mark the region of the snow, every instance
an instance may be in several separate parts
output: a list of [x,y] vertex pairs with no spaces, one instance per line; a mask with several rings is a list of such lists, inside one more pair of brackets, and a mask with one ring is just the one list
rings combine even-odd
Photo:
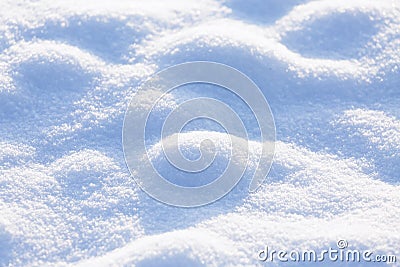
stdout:
[[[256,253],[266,245],[278,249],[324,249],[345,238],[351,248],[366,248],[378,253],[400,255],[400,93],[400,3],[395,0],[371,1],[235,0],[57,1],[4,1],[0,9],[0,266],[251,266],[259,264]],[[249,76],[262,90],[274,115],[277,137],[274,162],[264,185],[255,193],[247,192],[251,174],[256,165],[256,154],[260,143],[251,137],[257,133],[250,121],[245,126],[251,129],[250,165],[240,183],[225,198],[204,207],[189,209],[167,206],[151,198],[136,185],[125,163],[121,137],[124,113],[137,87],[154,73],[172,65],[195,60],[208,60],[229,65]],[[157,140],[151,143],[150,155],[156,166],[174,182],[191,186],[209,182],[212,174],[225,166],[229,160],[230,138],[214,124],[204,121],[183,130],[180,149],[195,158],[199,151],[199,140],[205,135],[215,141],[217,153],[214,167],[194,181],[174,172],[166,163]],[[214,88],[198,86],[182,88],[165,96],[154,111],[154,128],[160,119],[186,99],[206,96],[229,101],[244,114],[248,111]],[[234,159],[235,166],[240,170],[244,163],[242,158]],[[147,175],[139,167],[134,175]],[[150,103],[137,103],[139,108]]]

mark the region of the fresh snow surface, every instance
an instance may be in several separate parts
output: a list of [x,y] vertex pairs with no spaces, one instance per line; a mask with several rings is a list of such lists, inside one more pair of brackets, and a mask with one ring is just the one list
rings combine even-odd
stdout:
[[[346,238],[351,248],[369,249],[377,253],[400,255],[400,1],[338,0],[307,1],[303,0],[234,0],[216,1],[212,0],[60,1],[3,1],[0,9],[0,266],[251,266],[259,264],[256,253],[266,245],[275,249],[309,249],[322,250],[335,245],[337,240]],[[253,140],[248,171],[235,189],[221,200],[204,207],[189,209],[171,207],[155,201],[138,188],[125,165],[121,141],[122,123],[127,106],[138,85],[156,72],[174,64],[195,60],[207,60],[227,64],[243,72],[256,82],[268,100],[275,119],[277,138],[274,163],[266,181],[256,193],[248,193],[248,186],[258,140]],[[206,135],[218,141],[215,173],[228,161],[230,142],[217,126],[204,122],[185,129],[180,149],[194,153],[199,150],[197,141]],[[218,88],[197,86],[184,87],[166,96],[154,111],[154,118],[162,118],[183,100],[200,95],[229,100]],[[193,183],[177,175],[165,164],[159,143],[155,142],[149,151],[150,156],[161,172],[186,185]],[[199,177],[199,182],[207,182],[212,172]],[[272,263],[283,266],[294,266],[289,263]]]

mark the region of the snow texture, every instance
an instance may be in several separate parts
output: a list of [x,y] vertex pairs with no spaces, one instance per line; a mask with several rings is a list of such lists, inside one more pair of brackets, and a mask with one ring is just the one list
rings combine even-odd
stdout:
[[[229,0],[63,1],[2,1],[0,8],[0,266],[251,266],[259,264],[256,253],[266,245],[278,249],[325,249],[344,237],[352,248],[366,248],[378,253],[400,255],[400,1],[338,0],[307,1],[303,0]],[[208,60],[227,64],[243,72],[256,82],[268,100],[275,118],[277,137],[275,159],[269,176],[259,191],[250,194],[247,190],[252,164],[236,188],[221,200],[201,208],[185,209],[163,205],[142,192],[134,182],[124,162],[121,139],[124,112],[138,85],[155,72],[171,65],[194,60]],[[214,171],[224,166],[228,160],[230,145],[217,126],[204,121],[185,129],[181,149],[195,158],[201,136],[207,135],[219,141]],[[222,92],[199,85],[170,93],[154,110],[154,118],[162,118],[180,102],[190,97],[207,96],[229,100]],[[160,171],[171,175],[175,182],[189,186],[210,181],[210,173],[205,174],[196,181],[189,181],[173,172],[165,163],[157,140],[149,140],[151,157]],[[256,153],[258,140],[254,140],[251,153]],[[250,136],[258,130],[250,130]]]

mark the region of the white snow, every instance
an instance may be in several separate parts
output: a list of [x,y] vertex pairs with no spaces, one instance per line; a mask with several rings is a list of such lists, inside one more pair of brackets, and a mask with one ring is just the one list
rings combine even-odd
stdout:
[[[325,249],[344,237],[352,248],[366,248],[378,253],[400,255],[400,3],[396,0],[369,1],[239,0],[53,1],[3,1],[0,7],[0,266],[250,266],[259,264],[256,253],[266,245],[278,249]],[[275,119],[277,139],[274,163],[265,184],[255,193],[248,193],[249,176],[254,169],[258,143],[253,139],[250,153],[251,163],[242,180],[230,194],[213,204],[193,209],[174,208],[155,201],[138,188],[125,165],[121,139],[124,112],[137,86],[155,72],[172,65],[192,60],[209,60],[230,65],[253,79],[269,101]],[[186,130],[181,139],[181,149],[192,155],[198,153],[198,141],[205,135],[216,141],[215,173],[229,161],[230,144],[216,126],[204,123]],[[231,101],[222,93],[197,85],[167,95],[154,111],[154,117],[162,118],[182,100],[206,94]],[[158,140],[152,140],[150,152],[153,162],[176,182],[191,186],[193,181],[177,175],[166,166]],[[210,181],[207,172],[194,183]],[[234,160],[238,168],[245,163],[239,158]],[[153,103],[138,103],[138,109]],[[136,175],[146,175],[138,170]]]

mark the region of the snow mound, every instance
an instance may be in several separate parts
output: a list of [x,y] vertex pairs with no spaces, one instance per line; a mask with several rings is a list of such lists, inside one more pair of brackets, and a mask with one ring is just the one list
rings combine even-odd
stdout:
[[[352,248],[367,248],[377,253],[400,255],[400,197],[399,193],[400,151],[400,7],[396,1],[260,0],[114,1],[6,1],[0,6],[0,266],[252,266],[258,263],[257,252],[266,245],[278,249],[325,249],[344,237]],[[182,209],[161,204],[140,190],[125,165],[122,148],[121,133],[125,110],[139,85],[155,72],[171,65],[194,60],[208,60],[227,64],[239,70],[256,82],[268,101],[275,119],[277,138],[275,160],[268,178],[256,193],[248,193],[249,180],[255,167],[260,142],[252,137],[249,162],[240,157],[232,160],[238,169],[250,162],[241,182],[226,196],[212,204],[194,209]],[[227,134],[204,120],[181,133],[179,148],[187,157],[198,157],[200,141],[205,136],[214,141],[216,157],[210,169],[194,178],[175,172],[165,160],[159,139],[149,140],[149,154],[158,170],[174,183],[186,186],[208,184],[229,160],[230,143]],[[235,103],[235,99],[207,87],[188,87],[171,92],[157,105],[149,131],[155,134],[163,117],[183,101],[193,97],[208,96],[232,102],[238,113],[246,114],[247,110]],[[258,135],[250,119],[246,121],[250,137]],[[167,149],[178,151],[175,143],[169,143],[170,135]],[[146,175],[146,171],[138,167],[134,175]],[[138,103],[138,108],[154,103]]]

